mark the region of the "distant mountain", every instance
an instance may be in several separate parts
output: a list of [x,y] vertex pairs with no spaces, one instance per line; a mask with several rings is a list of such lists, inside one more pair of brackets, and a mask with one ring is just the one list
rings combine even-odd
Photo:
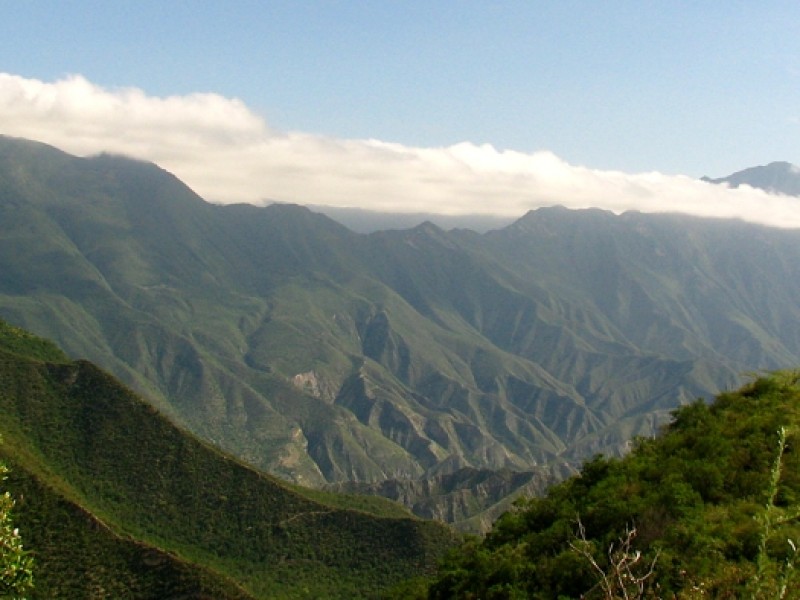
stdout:
[[[154,165],[113,156],[78,158],[33,142],[0,137],[0,317],[54,340],[72,356],[86,358],[108,369],[188,429],[254,465],[303,485],[405,481],[415,490],[440,490],[443,475],[466,497],[479,498],[469,513],[441,496],[436,511],[465,518],[486,513],[491,496],[470,473],[487,469],[567,474],[596,452],[624,454],[632,437],[653,435],[677,406],[739,384],[743,372],[800,365],[800,233],[723,220],[557,208],[535,210],[512,224],[483,234],[463,229],[446,231],[428,221],[410,229],[359,234],[322,215],[297,206],[215,206],[205,202],[173,176]],[[417,493],[401,495],[421,506]]]
[[305,206],[311,210],[324,214],[355,232],[362,233],[373,233],[377,231],[393,229],[407,229],[415,227],[425,222],[431,222],[443,229],[468,229],[481,233],[506,226],[514,222],[515,218],[473,214],[461,215],[443,215],[428,213],[388,213],[355,208],[341,208],[309,204]]
[[244,600],[250,598],[372,598],[409,577],[424,575],[456,538],[444,525],[416,520],[405,509],[381,499],[303,491],[258,472],[183,432],[110,376],[86,361],[71,362],[54,346],[0,321],[0,454],[13,470],[7,486],[18,501],[13,513],[27,548],[35,554],[35,598],[204,598]]
[[399,502],[409,507],[416,515],[445,522],[454,523],[457,528],[469,533],[489,531],[496,518],[512,507],[513,502],[520,497],[538,495],[548,488],[571,474],[570,470],[561,464],[527,471],[498,470],[466,468],[453,472],[416,480],[386,480],[375,483],[346,482],[327,486],[333,491],[380,496]]
[[735,173],[724,178],[712,179],[704,176],[703,181],[718,184],[726,184],[733,188],[742,185],[747,185],[773,193],[777,193],[792,196],[800,196],[800,168],[787,162],[772,162],[765,166],[752,167]]

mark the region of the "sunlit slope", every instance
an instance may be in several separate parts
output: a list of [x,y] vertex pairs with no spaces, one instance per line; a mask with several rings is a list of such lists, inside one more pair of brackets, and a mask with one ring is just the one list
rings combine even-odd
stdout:
[[443,525],[419,520],[398,505],[379,499],[304,492],[258,472],[179,429],[109,375],[86,361],[73,362],[29,334],[0,322],[0,421],[4,442],[1,450],[14,471],[9,487],[18,499],[17,520],[27,546],[36,553],[37,598],[88,596],[91,589],[105,589],[114,597],[160,598],[179,593],[218,598],[264,598],[371,597],[404,578],[425,574],[455,538]]

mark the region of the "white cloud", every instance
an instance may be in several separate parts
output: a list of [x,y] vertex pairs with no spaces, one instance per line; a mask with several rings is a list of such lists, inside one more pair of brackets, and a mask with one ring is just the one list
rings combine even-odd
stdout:
[[79,156],[107,151],[153,161],[177,175],[210,201],[261,203],[268,200],[402,212],[518,216],[533,208],[558,204],[574,208],[597,207],[614,211],[679,212],[710,217],[733,217],[780,227],[800,227],[800,199],[771,195],[748,187],[732,190],[684,177],[657,173],[631,174],[573,166],[548,151],[525,153],[466,142],[442,148],[420,148],[374,140],[344,140],[297,132],[275,132],[241,101],[209,93],[159,98],[133,88],[105,89],[76,75],[51,83],[0,73],[0,133],[43,141]]

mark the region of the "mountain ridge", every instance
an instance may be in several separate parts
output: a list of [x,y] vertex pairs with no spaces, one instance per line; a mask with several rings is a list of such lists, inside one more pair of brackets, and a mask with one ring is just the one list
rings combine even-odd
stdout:
[[177,597],[256,598],[373,597],[406,578],[424,575],[456,537],[441,524],[420,521],[400,506],[382,500],[302,490],[260,472],[179,429],[120,383],[87,361],[71,361],[52,346],[0,321],[0,428],[3,438],[0,453],[13,468],[8,487],[19,500],[15,512],[16,522],[36,556],[36,598],[64,598],[96,595],[147,598]]
[[116,157],[82,159],[30,143],[0,137],[0,315],[111,371],[188,429],[258,467],[305,485],[430,479],[465,469],[573,469],[594,453],[622,454],[631,436],[653,434],[676,406],[737,385],[744,371],[789,367],[800,362],[800,311],[793,299],[800,295],[800,234],[738,222],[668,215],[539,209],[505,227],[482,234],[424,224],[412,229],[358,234],[326,217],[297,206],[210,205],[160,168]]

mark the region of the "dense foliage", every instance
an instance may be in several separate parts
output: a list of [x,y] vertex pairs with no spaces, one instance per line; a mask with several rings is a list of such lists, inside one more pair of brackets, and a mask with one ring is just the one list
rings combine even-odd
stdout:
[[[421,521],[400,506],[379,498],[358,498],[319,492],[308,493],[248,467],[179,429],[117,381],[87,361],[40,361],[40,341],[0,321],[0,426],[5,442],[0,451],[12,469],[8,487],[19,500],[15,517],[37,562],[35,598],[111,597],[116,598],[198,597],[241,600],[248,598],[372,598],[404,579],[429,573],[444,550],[453,545],[455,537],[444,525]],[[14,338],[13,352],[5,351],[2,340]]]
[[[12,515],[12,510],[16,502],[9,491],[4,491],[0,496],[0,597],[4,598],[22,596],[33,588],[33,556],[24,549],[21,535]],[[8,467],[0,461],[0,482],[5,482],[8,474]]]
[[430,589],[429,598],[530,598],[534,599],[635,597],[800,598],[800,581],[793,568],[800,539],[800,397],[800,372],[764,375],[738,391],[721,394],[711,405],[699,401],[675,411],[673,423],[657,438],[636,440],[631,453],[623,459],[596,458],[586,463],[580,474],[552,488],[545,497],[524,500],[500,519],[486,539],[471,541],[448,557],[437,582]]

